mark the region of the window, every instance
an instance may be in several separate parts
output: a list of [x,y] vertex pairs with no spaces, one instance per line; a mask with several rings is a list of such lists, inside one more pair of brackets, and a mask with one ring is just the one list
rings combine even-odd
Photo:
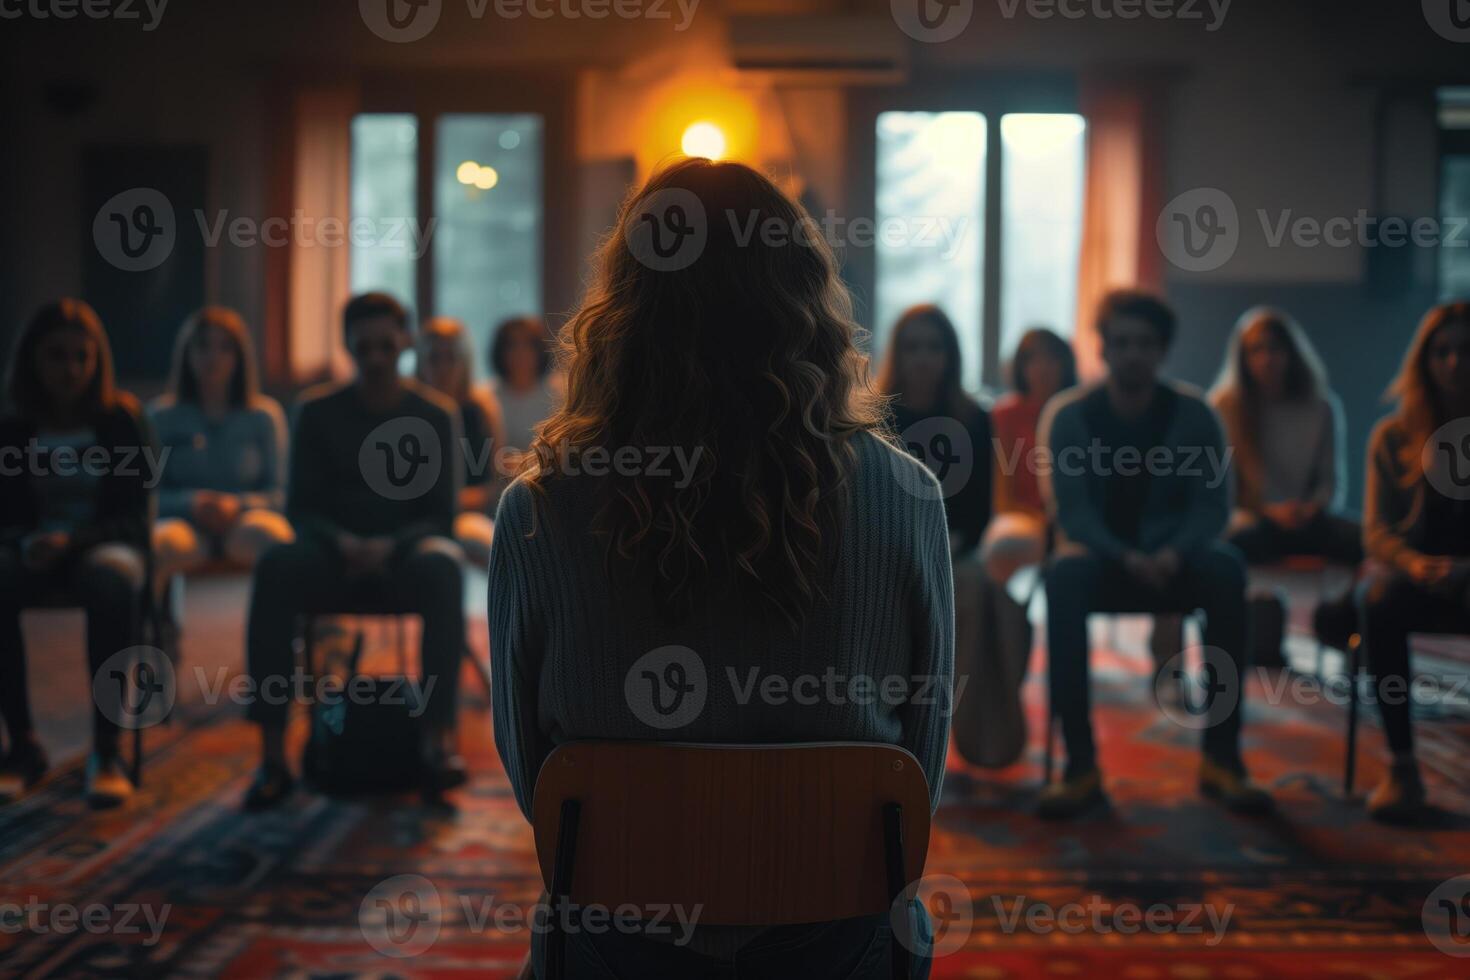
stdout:
[[[904,309],[919,303],[937,303],[951,318],[959,335],[966,387],[979,387],[981,366],[981,322],[985,160],[987,136],[985,116],[972,112],[883,112],[877,122],[877,160],[876,240],[877,282],[874,330],[874,352],[882,357],[893,324]],[[946,221],[951,237],[934,233]]]
[[[476,352],[484,351],[494,326],[512,315],[542,313],[543,121],[540,115],[521,113],[444,114],[426,122],[413,115],[372,113],[355,116],[352,126],[351,202],[353,219],[371,218],[374,235],[353,236],[350,266],[351,291],[385,290],[411,304],[420,316],[445,315],[463,319],[474,338]],[[419,217],[420,179],[431,179],[432,216]],[[420,175],[420,138],[433,140],[432,174]]]
[[1445,88],[1439,92],[1439,118],[1441,151],[1439,208],[1442,232],[1439,253],[1439,292],[1441,301],[1462,300],[1470,296],[1470,88]]
[[[999,382],[1001,357],[1008,357],[1022,333],[1031,326],[1046,326],[1068,337],[1074,325],[1083,208],[1085,121],[1077,114],[886,111],[876,115],[876,216],[879,232],[875,249],[874,353],[882,358],[894,320],[910,304],[937,303],[951,316],[959,336],[964,367],[962,382],[971,390]],[[921,229],[945,221],[954,233],[931,242]],[[990,146],[999,146],[998,160],[986,155]]]
[[1080,253],[1083,191],[1084,122],[1080,116],[1068,114],[1008,114],[1001,119],[1002,167],[1000,350],[1008,359],[1024,331],[1031,326],[1046,326],[1066,336],[1071,334],[1076,315],[1078,262]]
[[450,115],[439,119],[435,170],[435,209],[438,222],[433,240],[435,313],[462,318],[476,339],[476,350],[483,350],[495,325],[512,315],[541,314],[542,139],[541,118],[533,115]]
[[408,303],[415,297],[415,270],[411,235],[399,233],[417,224],[416,190],[417,182],[418,125],[415,116],[404,114],[364,114],[353,118],[351,138],[351,209],[353,219],[371,219],[375,234],[354,235],[350,250],[350,281],[353,294],[371,290],[383,290]]

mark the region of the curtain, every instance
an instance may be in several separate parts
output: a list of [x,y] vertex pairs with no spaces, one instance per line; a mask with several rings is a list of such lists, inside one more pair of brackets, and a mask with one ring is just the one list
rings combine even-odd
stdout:
[[[273,91],[274,114],[288,123],[267,151],[270,176],[268,181],[269,213],[289,220],[300,214],[307,229],[330,216],[346,224],[351,218],[350,183],[351,126],[359,101],[355,85],[285,79]],[[269,383],[280,388],[347,375],[351,367],[338,327],[341,307],[349,296],[350,255],[348,247],[305,247],[294,233],[289,247],[268,249],[266,274],[265,373]]]
[[1163,94],[1168,88],[1162,79],[1147,75],[1094,75],[1083,79],[1078,103],[1087,123],[1086,165],[1082,236],[1078,271],[1077,316],[1074,340],[1080,376],[1088,380],[1102,373],[1092,317],[1099,301],[1110,290],[1122,287],[1162,290],[1162,259],[1154,237],[1155,223],[1163,205]]

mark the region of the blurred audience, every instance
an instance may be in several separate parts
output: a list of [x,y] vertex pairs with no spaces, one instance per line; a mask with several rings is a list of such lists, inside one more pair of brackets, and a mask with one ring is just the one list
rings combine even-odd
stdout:
[[459,512],[454,523],[454,537],[471,563],[483,569],[487,564],[494,526],[490,514],[498,494],[500,478],[494,459],[506,444],[499,406],[492,392],[473,384],[473,359],[470,334],[461,320],[448,317],[436,317],[423,324],[418,341],[417,379],[452,400],[459,407],[466,474],[459,498]]
[[92,751],[86,765],[85,792],[92,806],[111,806],[127,800],[133,788],[120,763],[118,721],[102,711],[92,693],[92,679],[110,657],[138,643],[153,501],[151,492],[158,460],[148,428],[134,397],[115,388],[111,348],[97,314],[81,300],[64,299],[42,307],[22,329],[10,360],[5,387],[7,413],[0,420],[0,458],[7,470],[0,484],[0,709],[9,745],[0,765],[0,801],[36,784],[47,769],[47,757],[37,738],[30,710],[21,610],[54,594],[63,593],[85,609],[88,672],[76,676],[77,698],[92,703]]
[[1412,821],[1422,813],[1426,796],[1415,759],[1411,718],[1409,636],[1411,632],[1470,633],[1470,473],[1463,470],[1470,462],[1470,303],[1437,306],[1424,316],[1390,392],[1395,410],[1375,427],[1370,439],[1365,512],[1365,543],[1376,569],[1362,587],[1363,633],[1392,762],[1389,772],[1367,801],[1371,816],[1387,822]]
[[[353,382],[308,394],[299,410],[293,432],[286,513],[298,533],[297,541],[270,549],[257,564],[247,630],[247,665],[257,692],[268,679],[290,676],[297,616],[309,612],[330,612],[365,588],[422,617],[422,667],[428,699],[422,719],[425,791],[433,793],[463,781],[463,769],[451,752],[460,659],[465,640],[460,548],[452,542],[461,471],[459,410],[446,398],[397,372],[399,357],[413,342],[407,310],[387,294],[368,293],[350,299],[343,312],[344,338],[357,370]],[[285,757],[284,734],[290,705],[281,698],[255,697],[248,714],[262,729],[262,763],[245,799],[247,810],[279,805],[295,785]]]

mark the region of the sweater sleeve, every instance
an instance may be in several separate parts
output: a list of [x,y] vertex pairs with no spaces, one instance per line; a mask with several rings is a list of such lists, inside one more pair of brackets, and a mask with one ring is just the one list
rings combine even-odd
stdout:
[[1410,564],[1422,558],[1422,553],[1410,546],[1401,530],[1414,507],[1414,490],[1404,487],[1391,420],[1385,420],[1374,430],[1370,442],[1366,476],[1366,495],[1364,511],[1364,543],[1367,554],[1374,559],[1397,570],[1406,572]]
[[286,504],[286,515],[297,532],[334,540],[340,527],[327,516],[331,513],[332,486],[321,464],[327,457],[324,434],[319,432],[318,418],[321,407],[320,402],[307,402],[299,408],[291,444]]
[[1346,427],[1343,409],[1340,400],[1328,391],[1324,398],[1325,423],[1318,448],[1312,491],[1309,500],[1329,512],[1342,508],[1346,493]]
[[539,728],[537,713],[539,681],[543,653],[531,603],[534,540],[526,537],[533,525],[533,492],[520,483],[512,485],[501,497],[495,520],[497,530],[489,557],[487,614],[492,676],[492,719],[495,745],[522,813],[531,820],[535,782],[541,765],[553,747]]
[[[943,783],[953,705],[955,623],[951,557],[943,502],[937,498],[937,482],[935,499],[921,499],[915,516],[916,570],[909,597],[910,615],[915,633],[912,639],[913,661],[910,674],[918,680],[911,698],[900,710],[903,747],[913,754],[924,770],[929,787],[931,812],[937,809]],[[926,470],[921,476],[933,482]]]
[[1043,500],[1050,518],[1070,540],[1085,547],[1098,556],[1115,560],[1121,559],[1128,546],[1108,527],[1101,510],[1091,493],[1092,478],[1086,462],[1087,429],[1079,401],[1069,400],[1060,404],[1053,398],[1039,424],[1037,441],[1050,465],[1042,468],[1039,479]]
[[152,490],[159,476],[157,448],[152,436],[152,430],[141,410],[124,403],[115,408],[108,426],[107,447],[113,452],[115,463],[99,481],[95,515],[72,531],[68,546],[69,554],[80,554],[97,545],[112,542],[122,542],[147,550],[155,503]]
[[245,507],[279,511],[284,508],[288,445],[288,433],[284,413],[279,404],[272,399],[262,398],[258,409],[261,419],[264,467],[257,489],[241,495]]
[[1179,411],[1190,413],[1183,437],[1183,445],[1202,450],[1194,465],[1176,476],[1186,482],[1187,493],[1183,514],[1167,546],[1184,556],[1213,541],[1224,531],[1230,519],[1233,487],[1230,460],[1219,418],[1204,401],[1181,395]]

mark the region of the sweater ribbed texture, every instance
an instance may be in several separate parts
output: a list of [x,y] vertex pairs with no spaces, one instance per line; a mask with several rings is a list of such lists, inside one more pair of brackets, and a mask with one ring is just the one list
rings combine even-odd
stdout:
[[[932,804],[937,806],[947,746],[954,635],[953,595],[946,519],[938,485],[922,465],[868,433],[854,437],[856,460],[831,586],[796,631],[768,613],[759,597],[731,588],[697,600],[694,612],[676,623],[662,612],[649,587],[619,565],[609,575],[603,540],[589,531],[602,484],[587,476],[557,477],[541,497],[519,480],[501,498],[489,568],[488,614],[493,677],[493,719],[497,747],[520,807],[529,818],[536,774],[553,747],[566,741],[596,739],[732,743],[772,743],[847,740],[897,744],[915,754],[928,779]],[[695,651],[705,668],[707,699],[697,718],[673,730],[660,730],[643,721],[625,696],[625,678],[639,657],[671,644]],[[762,699],[759,689],[741,704],[754,667],[758,681],[774,673],[790,682],[802,676],[882,679],[890,676],[933,678],[930,688],[914,687],[930,704],[827,696],[825,684],[812,704]]]

